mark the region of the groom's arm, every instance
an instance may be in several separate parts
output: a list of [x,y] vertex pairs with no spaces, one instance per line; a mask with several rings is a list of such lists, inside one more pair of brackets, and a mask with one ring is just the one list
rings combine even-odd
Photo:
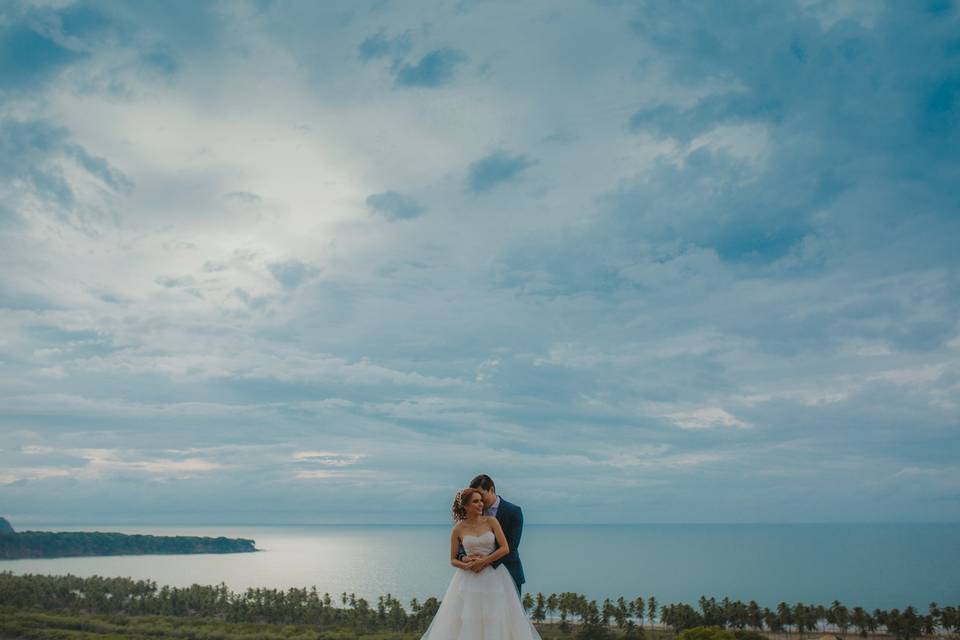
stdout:
[[522,534],[523,524],[523,516],[522,509],[517,505],[514,519],[509,532],[505,532],[511,555],[516,556],[519,546]]
[[518,558],[518,549],[522,535],[523,521],[522,509],[514,504],[515,508],[509,522],[504,529],[504,534],[510,550],[506,556],[494,564],[495,567],[504,561]]

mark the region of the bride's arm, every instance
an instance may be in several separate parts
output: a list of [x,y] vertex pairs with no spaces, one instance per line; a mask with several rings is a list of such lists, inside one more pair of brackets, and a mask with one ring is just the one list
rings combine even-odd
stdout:
[[468,569],[473,564],[458,559],[458,554],[460,546],[460,540],[459,529],[458,527],[454,527],[451,533],[451,540],[450,561],[451,565],[460,569]]

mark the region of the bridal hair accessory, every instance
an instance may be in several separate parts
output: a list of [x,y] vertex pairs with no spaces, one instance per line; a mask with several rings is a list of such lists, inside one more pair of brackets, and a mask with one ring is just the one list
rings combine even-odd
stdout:
[[463,493],[463,489],[457,491],[454,500],[452,510],[454,522],[457,522],[466,519],[466,514],[461,502]]
[[464,501],[467,500],[475,493],[479,494],[481,490],[473,488],[466,488],[460,490],[456,493],[452,507],[452,512],[454,523],[459,522],[467,519],[467,510]]

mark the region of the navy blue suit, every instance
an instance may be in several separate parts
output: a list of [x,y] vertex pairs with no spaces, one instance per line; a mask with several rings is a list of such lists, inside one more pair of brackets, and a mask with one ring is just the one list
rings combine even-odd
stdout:
[[522,534],[523,522],[523,515],[522,510],[518,505],[508,502],[501,497],[497,512],[496,517],[502,528],[510,550],[507,555],[493,563],[494,567],[504,564],[510,574],[519,592],[525,580],[523,569],[518,550]]
[[[522,534],[523,522],[523,515],[522,510],[519,506],[509,502],[500,497],[500,503],[497,509],[496,518],[500,524],[510,550],[506,556],[492,563],[493,568],[504,565],[514,582],[519,594],[525,578],[518,550]],[[462,544],[457,556],[462,559],[465,554]]]

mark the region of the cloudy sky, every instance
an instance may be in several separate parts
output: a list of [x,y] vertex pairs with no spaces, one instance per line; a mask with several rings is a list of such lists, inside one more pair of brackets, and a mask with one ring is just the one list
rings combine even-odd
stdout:
[[644,2],[594,1],[230,2],[3,2],[0,16],[0,512],[15,523],[444,522],[452,492],[479,471],[493,475],[504,495],[523,505],[529,522],[960,521],[960,8],[950,1]]

